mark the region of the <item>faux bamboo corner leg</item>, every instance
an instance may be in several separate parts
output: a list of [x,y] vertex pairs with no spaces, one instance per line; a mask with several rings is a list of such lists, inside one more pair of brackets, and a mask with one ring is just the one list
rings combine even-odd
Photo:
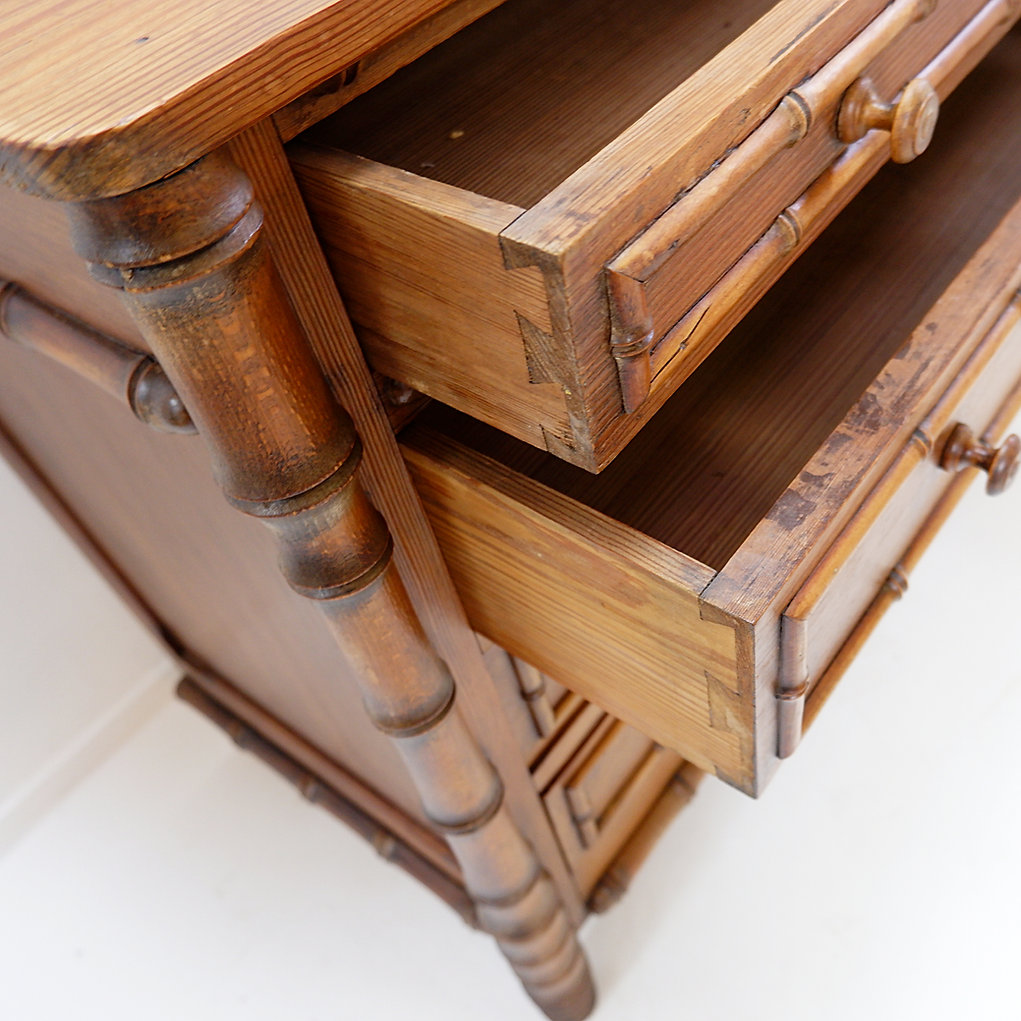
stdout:
[[364,493],[358,477],[360,443],[345,412],[337,406],[312,355],[261,236],[262,215],[246,175],[218,152],[138,192],[69,206],[76,248],[99,278],[123,290],[129,309],[210,449],[215,474],[230,503],[262,520],[277,537],[283,573],[295,591],[318,602],[343,653],[359,678],[365,708],[376,727],[393,738],[419,790],[428,818],[448,838],[483,926],[493,934],[532,998],[552,1019],[580,1019],[588,1014],[595,998],[587,966],[557,892],[505,806],[501,781],[463,720],[451,676],[426,639],[393,563],[390,532]]

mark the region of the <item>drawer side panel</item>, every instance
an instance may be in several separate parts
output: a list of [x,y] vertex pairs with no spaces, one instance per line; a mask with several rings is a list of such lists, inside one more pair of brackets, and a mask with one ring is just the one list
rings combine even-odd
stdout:
[[[739,787],[751,788],[751,721],[754,700],[741,695],[734,628],[701,618],[699,595],[713,573],[677,553],[541,487],[519,487],[493,462],[473,456],[457,445],[419,430],[405,452],[415,481],[473,625],[490,638],[554,676],[576,692],[703,768],[720,772]],[[553,501],[557,508],[541,506],[543,500]]]

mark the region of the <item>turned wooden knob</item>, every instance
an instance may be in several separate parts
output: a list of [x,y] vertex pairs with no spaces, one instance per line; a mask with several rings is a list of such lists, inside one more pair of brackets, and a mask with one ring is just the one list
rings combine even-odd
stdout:
[[870,130],[888,131],[891,136],[891,159],[897,163],[908,163],[926,150],[931,140],[939,111],[939,99],[933,87],[923,79],[914,79],[908,83],[895,103],[887,104],[880,99],[870,79],[863,78],[855,81],[844,94],[838,114],[837,129],[840,140],[846,143],[857,141]]
[[967,467],[978,467],[987,473],[986,492],[990,495],[997,495],[1003,492],[1011,485],[1021,464],[1021,440],[1015,433],[1008,436],[999,447],[995,448],[975,437],[971,429],[963,423],[957,423],[944,446],[939,465],[947,471],[958,471]]

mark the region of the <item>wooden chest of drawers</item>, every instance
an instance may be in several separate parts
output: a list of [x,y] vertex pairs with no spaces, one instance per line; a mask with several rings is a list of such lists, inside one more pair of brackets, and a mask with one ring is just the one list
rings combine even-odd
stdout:
[[[472,620],[485,633],[701,766],[754,793],[800,734],[801,706],[883,586],[956,477],[945,450],[955,425],[963,421],[978,438],[1009,419],[1018,399],[1021,351],[1011,328],[1021,316],[1021,176],[1015,171],[1021,126],[1021,37],[1012,34],[949,104],[930,158],[876,180],[605,472],[593,477],[448,413],[409,431],[405,450]],[[963,174],[980,147],[984,167]]]
[[[905,163],[926,147],[939,102],[1006,29],[1017,10],[1006,2],[757,3],[631,4],[625,32],[618,13],[598,2],[561,4],[552,17],[541,2],[514,0],[308,134],[314,145],[293,151],[300,182],[373,366],[488,423],[590,470],[603,469],[718,342],[737,318],[893,151]],[[893,132],[867,132],[850,101],[863,88],[897,102]],[[819,177],[840,158],[840,171]]]
[[[0,232],[0,345],[0,415],[7,452],[183,665],[187,699],[494,936],[533,999],[553,1018],[584,1017],[594,994],[575,931],[587,912],[612,902],[660,829],[706,770],[755,795],[792,746],[976,467],[999,489],[1011,480],[1019,445],[1000,436],[1021,395],[1021,177],[1021,48],[1015,0],[641,3],[628,10],[601,2],[367,0],[263,5],[132,2],[109,19],[39,0],[4,18],[0,158],[6,190]],[[439,399],[397,439],[375,386],[381,373]],[[927,148],[937,103],[946,101],[931,151],[911,167],[879,169]]]

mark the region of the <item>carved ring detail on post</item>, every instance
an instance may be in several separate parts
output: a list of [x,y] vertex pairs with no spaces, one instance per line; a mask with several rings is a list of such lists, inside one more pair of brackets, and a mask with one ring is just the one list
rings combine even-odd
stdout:
[[134,318],[210,448],[214,472],[232,505],[267,524],[277,540],[283,573],[295,591],[317,601],[360,685],[364,705],[375,726],[392,738],[418,788],[427,816],[448,839],[484,927],[493,934],[532,998],[551,1018],[573,1021],[587,1016],[595,1000],[588,968],[554,886],[505,807],[501,782],[459,712],[451,676],[428,642],[393,563],[390,533],[358,481],[360,443],[347,415],[336,403],[308,346],[261,235],[262,215],[246,176],[221,153],[215,153],[172,176],[128,195],[73,204],[70,209],[75,244],[98,278],[121,289]]

